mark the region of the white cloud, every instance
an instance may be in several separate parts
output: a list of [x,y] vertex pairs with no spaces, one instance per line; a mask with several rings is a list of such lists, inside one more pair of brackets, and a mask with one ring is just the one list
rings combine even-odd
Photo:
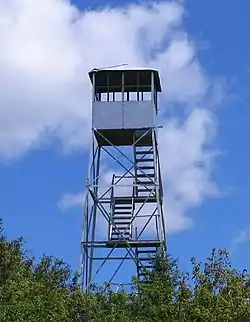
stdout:
[[206,197],[213,196],[218,194],[218,189],[216,185],[210,178],[214,156],[207,148],[207,145],[213,137],[215,130],[215,122],[208,110],[202,109],[194,109],[185,121],[181,123],[178,119],[173,119],[167,122],[160,136],[161,158],[162,174],[163,174],[165,189],[165,212],[168,219],[168,230],[173,232],[192,226],[192,220],[185,216],[186,211],[194,206],[198,206],[203,202]]
[[[132,5],[125,8],[80,12],[66,0],[12,0],[0,2],[0,86],[1,90],[0,103],[0,159],[16,157],[37,145],[45,138],[52,134],[58,136],[66,147],[72,146],[83,146],[86,142],[86,128],[89,128],[90,108],[90,86],[87,73],[91,68],[126,62],[132,65],[143,65],[146,61],[146,50],[150,51],[162,42],[163,38],[171,34],[171,30],[180,23],[183,11],[181,6],[172,2],[149,6],[142,6]],[[138,46],[143,38],[143,46]]]
[[[38,148],[42,143],[55,137],[60,139],[65,148],[81,148],[86,146],[90,125],[90,86],[87,74],[90,68],[126,63],[132,66],[150,65],[160,70],[164,92],[162,97],[161,112],[167,111],[167,104],[181,103],[192,108],[187,111],[187,116],[181,119],[176,115],[168,121],[162,134],[165,142],[162,146],[163,170],[166,189],[165,194],[167,220],[170,230],[177,231],[190,226],[191,222],[185,215],[186,210],[201,203],[206,197],[216,192],[216,186],[210,179],[212,156],[206,149],[206,145],[212,137],[211,133],[215,130],[215,122],[209,110],[199,108],[211,87],[211,83],[198,60],[195,45],[190,40],[182,25],[184,9],[180,3],[172,1],[145,5],[129,5],[125,7],[81,12],[66,0],[11,0],[0,2],[0,161],[20,156],[31,149]],[[82,194],[66,196],[60,204],[63,209],[82,202]]]
[[236,251],[237,248],[242,244],[250,240],[250,231],[249,227],[248,227],[239,231],[235,237],[234,237],[232,245],[232,251]]
[[58,204],[58,205],[61,210],[62,211],[66,211],[71,208],[74,207],[78,206],[83,207],[84,203],[84,199],[85,195],[84,193],[80,193],[76,194],[67,194],[62,197]]
[[202,101],[207,93],[210,85],[201,65],[199,63],[196,56],[195,45],[189,41],[186,33],[184,31],[174,34],[166,50],[160,53],[157,57],[155,64],[161,72],[161,76],[164,86],[164,96],[166,101],[172,103],[183,103],[188,105],[197,103]]

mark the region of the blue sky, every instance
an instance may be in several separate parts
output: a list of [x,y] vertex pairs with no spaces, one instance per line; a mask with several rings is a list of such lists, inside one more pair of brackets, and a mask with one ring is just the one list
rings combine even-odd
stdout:
[[[68,77],[64,85],[62,78],[69,72],[66,67],[57,74],[57,68],[52,76],[48,74],[50,70],[36,65],[37,59],[32,60],[32,68],[22,60],[22,68],[17,69],[21,79],[28,68],[41,83],[40,91],[27,85],[25,90],[21,87],[11,95],[3,92],[3,114],[0,118],[8,116],[11,126],[5,130],[0,131],[0,214],[3,218],[7,235],[12,238],[22,235],[26,241],[26,246],[35,257],[45,253],[64,258],[74,268],[78,267],[83,212],[79,204],[62,212],[58,204],[65,194],[77,195],[83,191],[86,177],[88,161],[87,148],[83,141],[87,141],[88,113],[77,112],[66,121],[71,109],[62,114],[58,113],[69,105],[79,104],[81,108],[89,104],[87,70],[97,64],[111,63],[111,58],[100,60],[94,46],[90,45],[78,29],[73,28],[68,35],[59,39],[69,39],[67,45],[82,43],[80,50],[87,51],[89,64],[80,69],[84,87],[82,91],[74,82],[69,86]],[[187,93],[180,105],[204,106],[213,119],[213,135],[211,140],[204,139],[204,145],[217,154],[206,167],[204,177],[216,187],[217,193],[202,193],[201,200],[181,207],[187,216],[193,219],[192,227],[188,228],[184,224],[168,235],[167,243],[170,253],[179,257],[183,268],[189,268],[189,259],[194,256],[201,260],[205,258],[213,247],[234,249],[232,256],[235,266],[250,269],[250,263],[247,256],[250,234],[249,204],[250,186],[248,177],[250,156],[247,139],[250,134],[249,90],[250,80],[250,47],[248,31],[250,27],[248,16],[250,9],[250,1],[204,1],[186,0],[183,5],[185,12],[181,25],[181,32],[184,32],[195,48],[195,57],[204,78],[208,79],[213,89],[213,96],[195,92],[195,102]],[[102,9],[104,5],[119,6],[129,5],[127,1],[115,1],[109,3],[96,0],[82,2],[78,0],[71,3],[83,11],[89,7],[94,14],[96,7]],[[131,46],[119,57],[119,50],[123,51],[122,32],[109,44],[114,47],[119,43],[114,63],[126,59],[133,62],[138,61]],[[178,117],[179,101],[175,99],[169,100],[163,97],[162,104],[171,106],[171,112],[167,109],[165,114],[175,118]],[[50,112],[58,103],[58,111],[46,117],[42,132],[35,115],[40,115],[39,108],[43,109],[42,119],[46,103]],[[15,88],[18,78],[11,78],[15,71],[4,68],[10,88]],[[93,15],[91,22],[91,31],[96,30],[93,39],[98,40],[100,27],[97,18]],[[0,68],[3,68],[2,61],[10,61],[8,51],[0,50]],[[45,0],[53,15],[58,15],[61,8],[53,7],[53,0]],[[0,5],[0,15],[9,15],[16,10],[14,6],[5,11],[4,5]],[[64,93],[61,87],[55,87],[55,91],[48,89],[51,81],[67,88]],[[64,65],[71,64],[73,57],[70,52],[60,58],[68,59]],[[191,84],[186,83],[180,87],[179,97],[182,97],[184,89]],[[21,34],[13,34],[13,41],[19,46],[17,37]],[[192,74],[189,82],[195,82],[196,75]],[[177,96],[170,91],[166,85],[167,95]],[[27,110],[23,107],[31,102],[32,108]],[[166,192],[169,188],[171,181],[166,180]],[[29,53],[36,52],[34,42]],[[12,61],[20,63],[21,59],[11,57]],[[55,96],[63,94],[63,102]],[[183,122],[190,112],[185,110]],[[74,133],[77,125],[79,129],[79,136]],[[35,125],[31,130],[28,126],[32,121]],[[0,42],[5,40],[0,30]],[[28,12],[28,0],[27,7],[20,15]],[[23,114],[25,118],[24,126],[21,124]],[[9,3],[17,4],[19,0],[14,0]],[[52,28],[56,20],[51,19]],[[57,115],[61,122],[55,122]],[[57,62],[52,60],[54,69]],[[35,15],[34,7],[30,12]],[[167,119],[166,128],[170,128]],[[165,42],[163,35],[160,41]],[[59,67],[65,63],[60,61]],[[203,156],[203,146],[200,152]],[[16,94],[17,100],[12,99]]]

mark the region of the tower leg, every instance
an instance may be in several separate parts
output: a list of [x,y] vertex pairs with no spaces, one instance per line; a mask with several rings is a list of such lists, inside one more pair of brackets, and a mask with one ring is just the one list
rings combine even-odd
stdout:
[[[91,283],[93,271],[93,267],[94,249],[93,244],[95,240],[96,227],[97,205],[96,201],[95,200],[93,207],[92,229],[91,234],[91,238],[92,246],[90,249],[89,271],[88,274],[88,285]],[[97,157],[97,162],[93,164],[93,173],[94,181],[93,179],[94,189],[94,193],[97,198],[98,198],[99,179],[100,167],[101,148],[99,147],[98,146]],[[91,226],[91,221],[90,223],[90,228]]]
[[95,196],[98,197],[99,179],[100,170],[101,148],[97,146],[96,148],[93,139],[92,153],[89,172],[87,180],[85,196],[84,215],[82,233],[81,254],[79,274],[80,284],[82,289],[88,292],[93,275],[93,269],[94,247],[93,245],[95,238],[96,231],[97,211],[98,210],[97,203],[91,196],[89,191],[89,187],[93,186],[93,191]]

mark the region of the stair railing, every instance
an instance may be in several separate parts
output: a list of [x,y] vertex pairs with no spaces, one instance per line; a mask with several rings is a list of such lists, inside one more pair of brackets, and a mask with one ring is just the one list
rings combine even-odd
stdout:
[[114,211],[115,203],[114,190],[115,174],[113,174],[112,179],[111,186],[112,184],[111,188],[110,197],[110,208],[109,212],[110,216],[109,221],[109,240],[111,240],[112,236],[112,231],[113,221]]

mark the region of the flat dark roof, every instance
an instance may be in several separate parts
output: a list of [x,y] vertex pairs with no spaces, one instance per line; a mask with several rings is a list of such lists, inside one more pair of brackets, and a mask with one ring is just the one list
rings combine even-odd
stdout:
[[151,73],[154,73],[155,84],[155,88],[157,92],[161,92],[161,87],[159,74],[157,70],[148,68],[118,68],[120,69],[114,68],[116,69],[93,69],[89,72],[89,76],[92,84],[93,84],[93,76],[95,73],[95,85],[97,89],[97,92],[107,92],[108,85],[110,87],[110,91],[121,92],[122,90],[122,73],[124,73],[124,84],[126,88],[125,91],[136,92],[137,90],[137,85],[139,82],[140,90],[147,92],[151,92]]

